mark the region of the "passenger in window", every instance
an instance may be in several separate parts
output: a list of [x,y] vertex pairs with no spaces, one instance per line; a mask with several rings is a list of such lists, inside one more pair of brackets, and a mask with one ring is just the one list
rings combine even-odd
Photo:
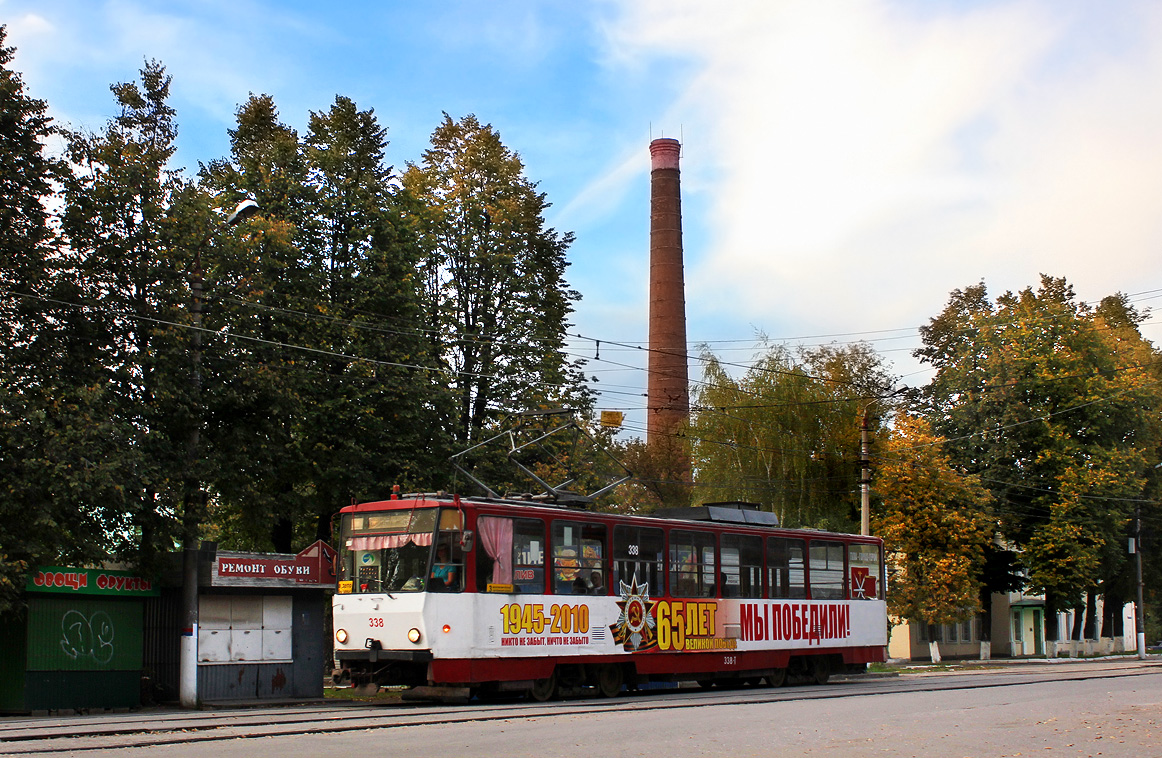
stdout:
[[580,595],[588,594],[588,587],[584,578],[578,576],[573,580],[572,591],[573,594],[582,594]]
[[457,566],[449,561],[447,545],[439,544],[437,548],[436,559],[432,568],[430,586],[430,591],[454,591],[458,589],[458,575]]
[[724,571],[718,574],[718,582],[710,584],[706,596],[711,597],[717,597],[720,590],[725,597],[727,582],[727,575]]
[[591,586],[590,594],[597,595],[606,595],[606,590],[602,578],[601,572],[597,571],[593,571],[590,577],[590,582]]

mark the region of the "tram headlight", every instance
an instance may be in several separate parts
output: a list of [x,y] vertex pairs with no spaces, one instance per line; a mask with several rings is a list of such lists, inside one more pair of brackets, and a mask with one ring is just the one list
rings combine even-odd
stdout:
[[414,643],[418,643],[421,638],[421,631],[417,628],[414,627],[408,630],[407,636],[410,642]]
[[346,644],[349,637],[347,631],[341,628],[336,631],[335,636],[336,639],[339,644]]

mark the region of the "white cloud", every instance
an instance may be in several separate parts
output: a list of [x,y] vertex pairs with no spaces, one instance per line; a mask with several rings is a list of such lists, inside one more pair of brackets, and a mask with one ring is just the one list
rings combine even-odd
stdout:
[[594,216],[609,212],[618,206],[623,202],[631,182],[638,180],[649,171],[649,157],[644,149],[638,149],[629,154],[619,156],[613,165],[607,167],[593,178],[572,197],[553,219],[554,224],[563,227],[568,227],[577,223],[584,223]]
[[1084,298],[1159,284],[1157,269],[1150,266],[1162,239],[1162,54],[1152,42],[1162,31],[1162,9],[1150,4],[1123,6],[1119,15],[1100,5],[1014,2],[944,8],[902,3],[753,2],[711,5],[694,0],[627,3],[611,41],[628,61],[645,55],[697,64],[670,117],[686,124],[700,158],[713,155],[713,162],[684,164],[684,192],[712,191],[709,219],[685,219],[685,225],[709,224],[709,250],[687,250],[689,312],[709,318],[730,315],[777,335],[809,331],[851,331],[917,325],[938,312],[951,289],[985,279],[993,292],[1037,283],[1039,271],[1069,277]]
[[9,34],[14,34],[22,38],[29,38],[53,33],[54,28],[50,21],[43,16],[35,13],[26,13],[5,22]]

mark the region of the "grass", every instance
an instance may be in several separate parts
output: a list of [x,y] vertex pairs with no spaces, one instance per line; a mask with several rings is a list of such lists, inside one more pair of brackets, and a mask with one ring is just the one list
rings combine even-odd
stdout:
[[964,659],[938,663],[924,662],[905,662],[896,664],[878,663],[868,664],[868,673],[922,673],[955,671],[968,669],[977,670],[1001,668],[1000,664],[972,659]]
[[387,689],[381,688],[375,695],[360,694],[355,688],[347,687],[325,687],[324,692],[324,698],[328,699],[370,703],[397,702],[400,698],[400,691],[396,689]]

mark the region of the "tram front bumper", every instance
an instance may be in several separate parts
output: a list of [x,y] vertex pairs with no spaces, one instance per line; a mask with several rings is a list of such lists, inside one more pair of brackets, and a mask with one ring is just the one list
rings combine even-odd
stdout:
[[419,663],[427,663],[433,661],[433,653],[429,650],[396,650],[374,649],[356,649],[352,650],[335,650],[335,657],[340,663],[363,662],[396,661]]

